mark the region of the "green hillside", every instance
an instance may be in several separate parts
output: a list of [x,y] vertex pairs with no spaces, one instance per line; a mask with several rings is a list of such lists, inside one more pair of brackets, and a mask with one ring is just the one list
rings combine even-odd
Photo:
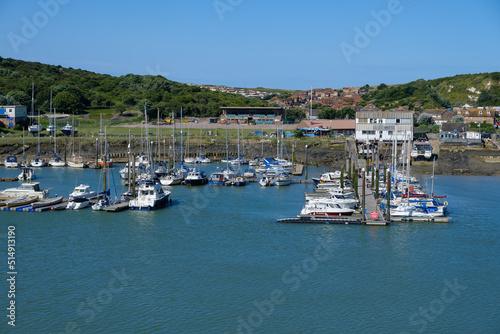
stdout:
[[144,110],[145,101],[149,112],[155,119],[157,107],[165,115],[170,116],[173,111],[179,114],[182,105],[185,116],[219,116],[221,106],[270,106],[267,102],[256,99],[228,93],[216,92],[172,81],[160,76],[128,74],[118,77],[82,70],[0,57],[0,105],[6,105],[16,103],[31,106],[31,99],[32,81],[35,86],[35,111],[40,108],[42,112],[48,112],[51,89],[53,96],[53,103],[58,112],[80,114],[92,109],[109,109],[121,112],[132,109]]
[[409,106],[411,110],[422,109],[445,108],[460,106],[468,103],[477,106],[500,106],[500,72],[492,72],[494,73],[467,74],[430,80],[425,80],[421,79],[405,84],[390,86],[382,84],[375,88],[371,86],[368,91],[363,97],[364,103],[372,103],[383,109],[389,109],[401,106]]

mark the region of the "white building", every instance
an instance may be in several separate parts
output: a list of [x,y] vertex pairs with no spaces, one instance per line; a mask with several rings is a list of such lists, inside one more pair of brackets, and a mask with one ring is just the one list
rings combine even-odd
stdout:
[[375,111],[371,112],[365,111],[355,113],[356,114],[355,137],[357,142],[378,141],[390,141],[395,139],[395,136],[399,142],[400,141],[413,138],[413,112],[385,111]]
[[5,127],[15,127],[17,123],[25,121],[27,117],[27,106],[0,106],[0,122],[4,123]]

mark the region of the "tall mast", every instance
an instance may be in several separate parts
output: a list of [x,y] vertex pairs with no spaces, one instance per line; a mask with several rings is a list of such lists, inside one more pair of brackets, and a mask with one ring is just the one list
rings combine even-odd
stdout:
[[37,155],[39,158],[40,154],[40,134],[41,130],[40,125],[40,109],[38,109],[38,123],[39,127],[38,136],[38,151]]
[[179,167],[180,169],[183,164],[182,157],[182,125],[183,109],[181,105],[180,118],[180,138],[179,151],[180,149],[179,158]]
[[176,150],[175,145],[175,116],[174,112],[172,112],[173,128],[173,143],[172,150],[173,154],[172,161],[173,161],[172,168],[175,168],[175,160],[176,162],[175,155]]
[[33,118],[34,116],[34,82],[32,82],[32,92],[31,107],[31,114]]

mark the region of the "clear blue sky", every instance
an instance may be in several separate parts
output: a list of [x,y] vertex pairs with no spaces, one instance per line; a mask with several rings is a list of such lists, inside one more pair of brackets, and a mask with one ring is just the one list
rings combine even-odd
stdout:
[[370,85],[404,83],[421,78],[428,79],[459,74],[500,71],[500,1],[496,0],[352,0],[348,1],[318,0],[307,1],[231,0],[146,0],[142,1],[88,0],[1,1],[0,56],[77,68],[114,75],[135,74],[159,74],[183,83],[216,84],[239,87],[257,87],[299,89]]

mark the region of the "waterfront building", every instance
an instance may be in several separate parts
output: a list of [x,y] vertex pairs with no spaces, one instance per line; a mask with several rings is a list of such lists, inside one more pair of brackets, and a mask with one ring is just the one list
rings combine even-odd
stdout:
[[355,130],[355,137],[357,142],[378,141],[390,141],[396,138],[398,141],[402,141],[408,138],[413,138],[413,112],[387,111],[362,111],[356,113]]
[[221,118],[226,120],[228,122],[232,122],[242,124],[254,123],[257,124],[273,124],[276,122],[280,122],[284,119],[285,109],[278,107],[221,107],[222,113]]
[[6,127],[11,128],[15,127],[18,124],[26,121],[27,117],[27,107],[19,105],[12,105],[10,106],[0,106],[0,120]]

